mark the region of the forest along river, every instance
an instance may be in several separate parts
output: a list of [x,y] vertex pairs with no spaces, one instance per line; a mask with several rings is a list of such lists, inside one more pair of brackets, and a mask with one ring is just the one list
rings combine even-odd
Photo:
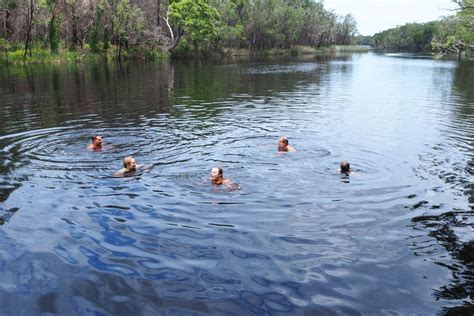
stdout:
[[[316,59],[213,63],[100,64],[94,65],[4,67],[0,71],[0,314],[30,315],[42,313],[79,314],[254,314],[328,315],[341,314],[474,313],[471,298],[474,294],[473,192],[474,154],[474,66],[453,61],[436,61],[426,57],[403,55],[379,55],[370,53]],[[139,164],[149,165],[149,170],[131,177],[111,178],[126,155],[133,155]],[[241,187],[232,191],[209,185],[210,168],[217,165],[223,167],[225,175]],[[106,148],[102,153],[85,150],[93,133],[102,134]],[[286,135],[298,152],[278,155],[276,147],[280,135]],[[348,159],[355,172],[347,178],[338,174],[338,162]]]

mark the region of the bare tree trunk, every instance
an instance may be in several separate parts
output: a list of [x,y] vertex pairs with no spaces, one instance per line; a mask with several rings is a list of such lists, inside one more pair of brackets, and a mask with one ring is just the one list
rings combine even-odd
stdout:
[[74,50],[76,50],[76,46],[79,44],[78,31],[78,26],[79,16],[77,16],[77,8],[78,4],[79,3],[75,2],[71,4],[71,19],[72,23],[71,24],[72,31],[72,35],[71,42],[73,51]]
[[7,25],[8,11],[5,7],[5,2],[3,2],[4,8],[4,21],[3,25],[4,41],[4,46],[5,58],[7,65],[8,63],[8,49],[7,36],[8,38],[7,29]]
[[179,28],[176,35],[175,35],[167,17],[163,17],[163,18],[165,21],[169,31],[172,42],[172,44],[170,48],[169,47],[168,52],[170,52],[179,44],[180,38],[184,35],[184,31],[183,30]]
[[161,15],[160,17],[161,11],[161,0],[157,0],[157,13],[156,26],[160,26],[161,20]]
[[29,50],[29,54],[31,58],[32,52],[31,53],[32,31],[34,17],[35,5],[35,0],[29,0],[27,15],[26,19],[27,29],[26,37],[25,42],[24,54],[23,59],[26,59],[26,55],[28,54],[28,50]]
[[78,36],[78,28],[77,26],[79,17],[73,15],[72,22],[72,46],[74,50],[76,49],[76,45],[77,45],[79,41]]
[[243,24],[243,18],[244,10],[244,6],[242,5],[238,6],[237,5],[236,11],[237,9],[237,13],[240,19],[241,24]]

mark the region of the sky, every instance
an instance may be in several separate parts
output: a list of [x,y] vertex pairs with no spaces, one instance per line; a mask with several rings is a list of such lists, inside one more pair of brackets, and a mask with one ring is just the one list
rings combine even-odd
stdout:
[[361,35],[372,35],[375,33],[407,23],[418,22],[426,22],[436,20],[440,17],[453,14],[453,12],[448,10],[457,7],[449,0],[323,0],[326,9],[333,9],[339,15],[344,15],[351,13],[357,21],[358,25],[358,30]]

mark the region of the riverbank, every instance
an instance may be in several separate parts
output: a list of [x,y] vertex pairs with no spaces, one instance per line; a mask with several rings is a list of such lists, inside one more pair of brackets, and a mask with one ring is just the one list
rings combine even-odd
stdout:
[[[116,59],[116,48],[113,46],[106,50],[102,50],[98,52],[93,52],[86,44],[84,48],[79,48],[75,50],[71,50],[66,48],[59,49],[58,53],[52,53],[49,49],[38,47],[36,47],[31,50],[31,54],[25,54],[23,48],[10,48],[6,49],[4,45],[1,47],[0,64],[4,65],[13,64],[61,64],[91,62],[104,61],[108,61]],[[154,60],[165,59],[169,56],[158,49],[147,49],[140,47],[134,48],[132,47],[122,52],[122,60]]]
[[289,49],[277,49],[279,48],[256,50],[242,49],[238,49],[232,48],[224,49],[224,55],[232,57],[259,56],[282,56],[289,55],[293,56],[304,55],[313,55],[317,56],[322,55],[330,55],[337,52],[367,52],[370,50],[370,46],[350,45],[336,45],[318,48],[311,47],[311,46],[296,45]]
[[[41,48],[33,48],[30,54],[25,55],[23,49],[6,49],[3,45],[0,57],[0,64],[4,65],[13,64],[60,64],[89,62],[106,61],[116,59],[116,51],[114,47],[100,52],[93,52],[87,47],[72,51],[68,49],[61,49],[56,53],[51,53],[49,49]],[[281,49],[277,48],[256,50],[245,49],[227,48],[216,54],[211,54],[212,57],[236,57],[265,56],[320,56],[329,55],[339,52],[369,52],[370,46],[348,45],[345,46],[339,45],[324,47],[318,49],[310,46],[297,45],[290,49]],[[162,51],[158,50],[140,50],[131,48],[122,55],[125,60],[157,60],[169,58],[169,55]],[[189,58],[189,56],[184,57],[174,56],[174,58]]]

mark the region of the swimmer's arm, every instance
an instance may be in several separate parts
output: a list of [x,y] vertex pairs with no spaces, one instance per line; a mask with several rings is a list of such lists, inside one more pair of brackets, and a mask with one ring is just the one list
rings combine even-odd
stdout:
[[137,165],[136,168],[139,170],[143,170],[143,172],[147,172],[151,170],[151,166],[149,165],[143,164],[139,164],[141,165]]
[[126,174],[127,170],[126,168],[123,168],[117,171],[113,174],[113,177],[122,177],[124,174],[125,172]]

